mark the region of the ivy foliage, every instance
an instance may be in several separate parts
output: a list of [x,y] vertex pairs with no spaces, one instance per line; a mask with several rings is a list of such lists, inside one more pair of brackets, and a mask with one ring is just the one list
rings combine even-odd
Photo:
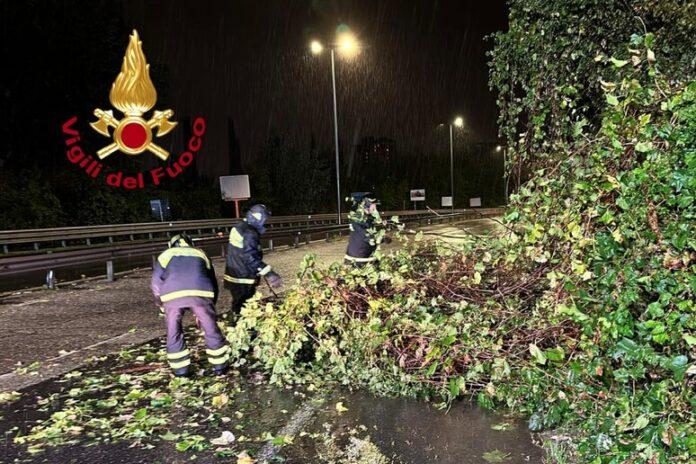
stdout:
[[299,283],[280,304],[252,302],[243,310],[237,326],[226,331],[238,363],[267,371],[273,383],[333,381],[383,394],[417,396],[448,402],[460,396],[475,394],[481,406],[504,406],[527,414],[532,431],[564,426],[574,430],[574,446],[585,463],[686,463],[696,451],[694,408],[696,325],[696,229],[696,81],[685,84],[661,74],[656,58],[656,37],[634,34],[626,58],[609,57],[594,64],[607,76],[602,83],[601,121],[596,130],[582,127],[562,153],[554,153],[513,196],[499,235],[484,239],[473,237],[462,245],[412,240],[401,250],[384,258],[378,268],[350,269],[335,265],[327,269],[318,268],[311,257],[303,263]]
[[[538,166],[544,166],[565,151],[586,126],[594,130],[601,124],[604,99],[603,81],[618,79],[618,71],[601,65],[635,59],[628,45],[637,30],[644,36],[648,30],[660,46],[660,65],[665,73],[685,83],[696,78],[696,56],[693,38],[696,34],[696,3],[688,0],[509,0],[509,30],[493,35],[494,47],[490,54],[491,68],[490,87],[498,95],[499,125],[509,150],[509,167],[517,177],[525,178]],[[654,53],[655,44],[647,43],[648,53]]]

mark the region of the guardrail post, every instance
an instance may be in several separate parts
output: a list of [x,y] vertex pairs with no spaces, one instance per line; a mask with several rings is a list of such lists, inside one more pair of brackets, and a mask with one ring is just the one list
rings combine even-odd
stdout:
[[55,274],[53,270],[49,270],[46,277],[46,284],[48,289],[54,290],[55,288],[56,281],[55,276]]
[[7,253],[8,255],[9,251],[8,245],[3,245],[3,250],[6,255]]
[[[151,231],[149,234],[148,232],[148,237],[151,241],[153,239],[153,235]],[[110,238],[111,240],[111,237]]]
[[326,236],[325,240],[328,242],[330,239],[330,233],[328,232],[326,232],[325,236]]
[[106,277],[108,282],[112,282],[115,280],[114,275],[114,265],[113,260],[109,260],[107,261],[106,262]]
[[268,247],[270,251],[272,251],[274,250],[274,246],[273,239],[269,239],[268,242]]
[[89,246],[91,246],[91,240],[90,238],[86,238],[86,244]]
[[151,268],[153,269],[155,268],[155,264],[156,260],[157,259],[155,255],[151,255]]
[[134,235],[132,234],[129,235],[131,241],[135,240],[134,239]]
[[293,240],[293,247],[297,247],[299,244],[299,235],[295,235],[294,239]]
[[221,245],[221,257],[226,257],[226,247],[224,243],[222,244]]
[[39,244],[38,242],[34,242],[34,244],[33,245],[35,250],[38,251],[39,249]]
[[310,245],[311,241],[311,234],[307,234],[305,237],[305,243],[306,245]]

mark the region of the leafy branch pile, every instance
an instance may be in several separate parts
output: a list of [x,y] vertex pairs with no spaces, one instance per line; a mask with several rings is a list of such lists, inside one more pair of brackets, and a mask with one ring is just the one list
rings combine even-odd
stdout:
[[694,408],[696,324],[694,302],[696,254],[695,207],[696,178],[696,84],[665,78],[658,69],[653,35],[635,35],[620,57],[599,56],[595,61],[616,79],[603,80],[604,103],[598,128],[589,132],[582,124],[563,152],[546,152],[529,182],[522,185],[503,221],[503,233],[484,239],[474,237],[459,246],[415,240],[383,260],[379,269],[318,268],[310,256],[302,266],[299,285],[279,304],[252,302],[228,336],[240,363],[267,370],[273,383],[300,383],[322,379],[367,388],[378,393],[440,398],[445,402],[474,392],[480,404],[490,407],[500,405],[528,414],[532,431],[567,425],[575,432],[575,449],[585,462],[608,463],[631,462],[687,462],[696,452]]

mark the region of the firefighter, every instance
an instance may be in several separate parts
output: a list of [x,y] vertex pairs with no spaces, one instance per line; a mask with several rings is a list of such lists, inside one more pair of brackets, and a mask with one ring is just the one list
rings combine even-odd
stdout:
[[263,253],[260,241],[261,236],[265,233],[265,224],[270,214],[264,205],[254,205],[248,211],[245,219],[237,224],[231,229],[227,249],[226,271],[224,278],[224,286],[230,290],[232,298],[231,314],[235,317],[239,315],[245,302],[255,294],[260,279],[265,278],[271,287],[276,288],[282,286],[282,278],[272,270],[271,266],[263,262]]
[[207,255],[200,249],[194,248],[192,239],[183,233],[171,238],[168,249],[159,255],[154,265],[151,286],[157,305],[164,314],[167,328],[167,358],[175,376],[189,376],[190,354],[185,343],[182,325],[182,319],[186,309],[190,309],[204,332],[207,356],[215,375],[222,375],[227,371],[229,358],[229,348],[217,324],[215,306],[218,295],[218,287],[213,266]]
[[384,223],[377,209],[377,200],[368,192],[364,193],[355,193],[351,195],[352,206],[349,216],[349,225],[350,233],[349,242],[345,257],[345,263],[357,267],[361,267],[368,263],[376,261],[377,257],[374,254],[380,244],[392,242],[389,238],[384,236],[384,233],[379,230],[384,224]]

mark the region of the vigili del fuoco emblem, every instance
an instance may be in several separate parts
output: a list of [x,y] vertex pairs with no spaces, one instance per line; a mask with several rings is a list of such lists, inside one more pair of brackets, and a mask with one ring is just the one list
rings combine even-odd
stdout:
[[[162,111],[155,110],[151,118],[146,121],[142,116],[156,105],[157,93],[149,75],[149,66],[144,55],[137,31],[133,30],[124,58],[121,70],[112,86],[109,97],[111,104],[125,115],[120,121],[114,116],[112,110],[95,109],[94,114],[99,119],[89,124],[94,130],[105,136],[113,138],[113,142],[97,151],[98,159],[103,159],[118,150],[128,155],[137,155],[148,150],[163,161],[170,157],[167,151],[153,142],[153,130],[157,129],[156,137],[160,137],[170,132],[178,123],[169,120],[173,115],[173,111],[169,109]],[[113,135],[109,132],[110,127],[114,129]]]

